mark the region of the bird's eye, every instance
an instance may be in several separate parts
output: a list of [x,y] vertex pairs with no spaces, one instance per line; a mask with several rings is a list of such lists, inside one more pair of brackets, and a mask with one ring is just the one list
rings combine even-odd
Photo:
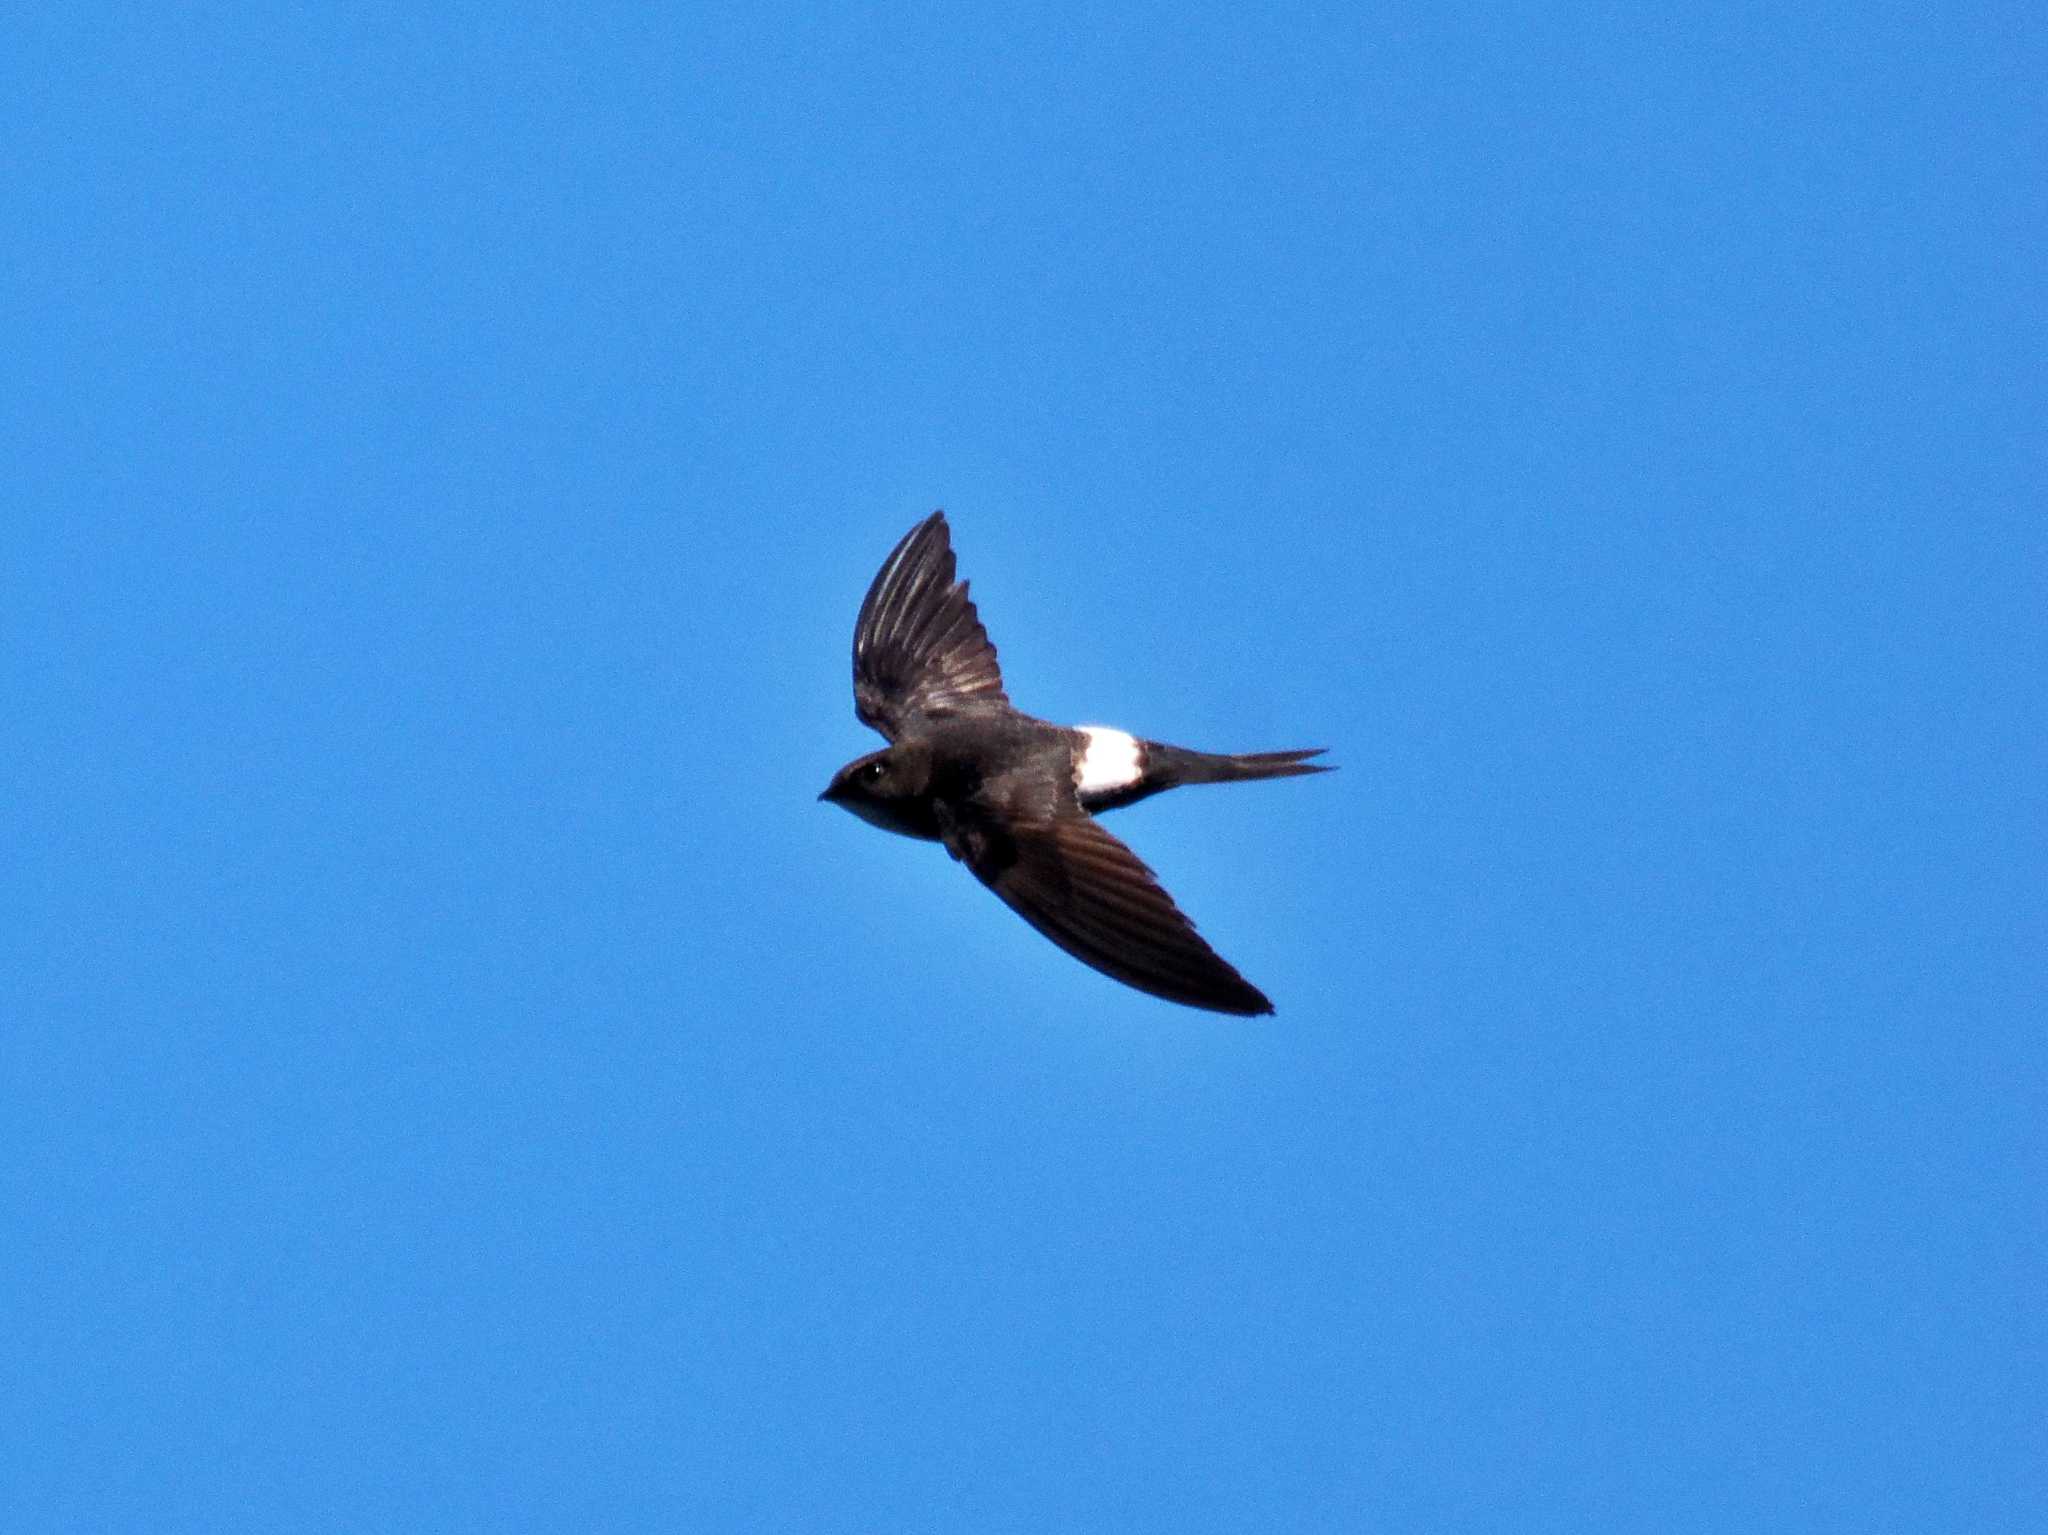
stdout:
[[865,765],[861,771],[861,779],[867,783],[878,783],[884,775],[884,764],[876,760]]

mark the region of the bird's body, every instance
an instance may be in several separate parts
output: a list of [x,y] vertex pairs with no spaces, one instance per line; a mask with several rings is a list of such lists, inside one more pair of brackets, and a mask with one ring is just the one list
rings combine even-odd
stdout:
[[1316,751],[1227,755],[1190,751],[1102,726],[1063,727],[1016,710],[1004,695],[994,652],[955,569],[943,513],[935,513],[904,538],[875,579],[857,621],[854,651],[856,713],[892,742],[840,770],[822,796],[886,831],[941,843],[1031,924],[1086,963],[1132,986],[1187,1005],[1243,1014],[1271,1012],[1270,1002],[1206,945],[1136,856],[1095,823],[1095,815],[1184,784],[1291,776],[1327,770],[1304,761]]

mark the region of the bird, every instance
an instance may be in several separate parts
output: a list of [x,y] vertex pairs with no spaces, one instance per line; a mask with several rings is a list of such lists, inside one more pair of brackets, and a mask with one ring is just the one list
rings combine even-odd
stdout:
[[1171,1002],[1241,1017],[1272,1014],[1272,1002],[1208,945],[1144,863],[1095,818],[1181,785],[1281,778],[1332,770],[1309,761],[1327,748],[1242,754],[1202,753],[1099,725],[1061,726],[1018,711],[1006,695],[994,649],[957,567],[943,510],[912,527],[882,564],[860,608],[852,641],[855,714],[891,744],[845,764],[819,797],[886,831],[939,843],[1027,922],[1070,955],[1119,982]]

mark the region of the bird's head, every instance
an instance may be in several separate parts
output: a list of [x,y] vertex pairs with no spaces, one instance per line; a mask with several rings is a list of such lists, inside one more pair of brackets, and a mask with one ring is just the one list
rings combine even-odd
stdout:
[[930,774],[927,754],[901,742],[889,748],[861,757],[841,768],[819,798],[842,808],[883,829],[914,837],[935,837],[927,795]]

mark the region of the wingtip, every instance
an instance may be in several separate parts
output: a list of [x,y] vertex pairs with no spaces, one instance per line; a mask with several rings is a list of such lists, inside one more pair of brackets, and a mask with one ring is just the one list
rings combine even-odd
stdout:
[[1273,1015],[1277,1009],[1264,993],[1240,976],[1226,995],[1213,995],[1205,1000],[1192,1000],[1192,1005],[1214,1011],[1247,1018]]

